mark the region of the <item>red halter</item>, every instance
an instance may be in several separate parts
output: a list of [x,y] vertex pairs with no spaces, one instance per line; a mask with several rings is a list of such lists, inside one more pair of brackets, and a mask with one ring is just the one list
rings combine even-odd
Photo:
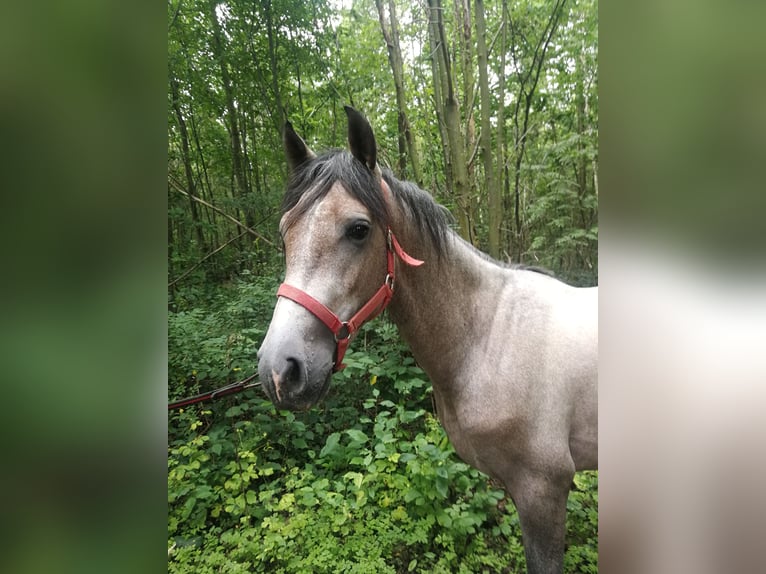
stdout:
[[[393,295],[395,283],[395,254],[406,264],[412,266],[421,266],[424,262],[410,256],[403,250],[389,226],[386,227],[387,273],[383,283],[373,296],[347,321],[343,321],[331,310],[306,292],[285,283],[281,284],[277,292],[277,297],[283,297],[292,300],[305,308],[319,319],[332,333],[336,342],[336,354],[333,372],[338,372],[346,366],[341,363],[353,335],[367,322],[378,316],[389,304]],[[381,187],[386,195],[388,191],[388,185],[381,178]]]

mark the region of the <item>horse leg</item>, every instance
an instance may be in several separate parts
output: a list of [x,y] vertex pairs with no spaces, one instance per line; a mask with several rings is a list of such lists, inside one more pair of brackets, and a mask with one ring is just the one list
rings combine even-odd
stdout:
[[519,515],[528,574],[560,574],[563,570],[563,560],[565,544],[566,520],[566,506],[569,490],[574,473],[574,468],[570,471],[554,473],[526,472],[510,481],[509,489]]

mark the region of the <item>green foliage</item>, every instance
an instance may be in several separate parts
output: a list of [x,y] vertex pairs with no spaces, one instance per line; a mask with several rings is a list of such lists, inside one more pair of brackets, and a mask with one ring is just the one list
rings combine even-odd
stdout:
[[[210,382],[209,386],[219,386],[242,378],[242,374],[252,372],[254,365],[254,351],[265,334],[265,328],[268,324],[278,281],[271,278],[253,278],[248,274],[243,274],[243,278],[235,282],[233,286],[210,294],[193,287],[182,289],[176,299],[176,310],[168,315],[169,393],[171,397],[177,398],[198,392],[200,383]],[[202,299],[206,302],[204,307],[199,304]]]
[[[278,411],[255,390],[171,414],[169,422],[168,475],[168,572],[445,572],[522,572],[524,562],[518,518],[509,500],[486,477],[457,458],[431,409],[430,386],[400,341],[393,325],[379,320],[365,328],[346,357],[347,368],[335,377],[330,395],[321,406],[300,414]],[[274,280],[252,279],[200,297],[170,316],[170,371],[173,393],[178,396],[220,384],[255,368],[253,355],[273,307]],[[597,474],[577,475],[569,501],[567,572],[596,572]]]

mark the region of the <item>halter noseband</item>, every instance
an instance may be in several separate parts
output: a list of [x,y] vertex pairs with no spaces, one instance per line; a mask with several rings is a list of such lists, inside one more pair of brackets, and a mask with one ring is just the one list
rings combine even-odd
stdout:
[[[387,272],[383,284],[369,300],[347,321],[343,321],[331,310],[326,306],[304,291],[282,282],[277,292],[277,297],[283,297],[292,300],[305,308],[321,321],[332,333],[336,342],[336,351],[333,372],[338,372],[345,367],[342,360],[353,336],[364,324],[378,316],[389,304],[393,295],[395,283],[395,254],[406,264],[412,266],[421,266],[424,261],[413,258],[404,251],[391,230],[390,226],[386,225],[386,232]],[[389,188],[381,177],[381,186],[386,196]]]

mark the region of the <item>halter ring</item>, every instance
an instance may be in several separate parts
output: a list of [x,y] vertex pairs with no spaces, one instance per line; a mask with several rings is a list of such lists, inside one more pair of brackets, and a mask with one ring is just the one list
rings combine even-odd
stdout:
[[335,342],[338,342],[343,340],[347,340],[351,334],[348,322],[343,322],[338,330],[334,335]]

